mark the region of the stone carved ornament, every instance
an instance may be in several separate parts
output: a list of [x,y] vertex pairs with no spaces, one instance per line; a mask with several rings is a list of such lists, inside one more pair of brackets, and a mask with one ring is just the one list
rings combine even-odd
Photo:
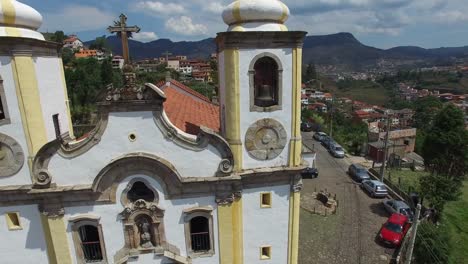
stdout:
[[271,160],[279,156],[284,149],[287,143],[287,135],[286,131],[280,122],[270,118],[267,118],[259,120],[250,126],[246,133],[245,140],[245,145],[247,150],[251,156],[259,160]]
[[21,169],[24,163],[25,159],[25,155],[21,147],[16,140],[9,136],[4,134],[0,133],[0,177],[6,177],[14,175]]

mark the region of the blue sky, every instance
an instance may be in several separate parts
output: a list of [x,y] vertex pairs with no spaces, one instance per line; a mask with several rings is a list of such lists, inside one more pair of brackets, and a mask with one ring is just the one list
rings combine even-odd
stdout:
[[[458,46],[468,45],[468,0],[284,0],[291,10],[291,16],[287,23],[290,30],[305,30],[311,35],[318,35],[342,32],[351,32],[364,44],[381,48],[388,48],[396,46],[413,45],[428,48]],[[45,17],[41,31],[63,30],[68,34],[75,33],[83,40],[89,40],[107,33],[106,29],[123,11],[128,17],[128,24],[137,25],[143,30],[134,38],[145,42],[163,38],[169,38],[175,41],[186,40],[198,40],[215,36],[216,32],[225,31],[227,27],[222,21],[221,14],[223,7],[233,1],[227,0],[97,0],[19,0],[38,10]]]

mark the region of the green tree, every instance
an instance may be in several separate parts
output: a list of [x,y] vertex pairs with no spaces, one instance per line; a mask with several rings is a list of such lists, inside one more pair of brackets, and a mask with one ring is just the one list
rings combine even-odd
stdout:
[[315,64],[311,62],[307,65],[306,70],[303,77],[304,82],[307,82],[312,80],[316,80],[317,78],[317,73]]
[[55,42],[62,43],[63,43],[63,42],[67,37],[64,33],[63,31],[57,31],[52,35],[50,36],[50,40]]
[[429,132],[428,132],[424,141],[422,152],[426,167],[431,173],[431,174],[420,179],[421,193],[428,199],[432,206],[442,211],[446,202],[457,200],[460,194],[460,189],[468,168],[468,131],[465,130],[463,113],[458,108],[451,104],[447,104],[437,115]]
[[72,61],[74,58],[74,51],[72,49],[68,48],[63,48],[62,51],[62,57],[63,65],[67,65],[72,62]]
[[441,263],[448,263],[450,250],[449,243],[449,235],[446,231],[444,226],[437,226],[430,223],[426,221],[422,221],[419,226],[414,249],[414,263],[418,264]]
[[90,49],[94,49],[98,50],[109,51],[111,50],[110,45],[109,45],[105,36],[101,36],[103,37],[97,37],[94,42],[90,45]]
[[462,111],[452,104],[449,104],[440,111],[436,117],[433,125],[425,140],[423,148],[423,156],[425,161],[432,173],[444,175],[455,178],[460,181],[464,178],[465,174],[468,169],[468,133],[465,129],[464,119],[464,115]]
[[112,66],[111,59],[109,58],[104,60],[103,61],[101,65],[101,79],[103,84],[109,84],[113,83],[113,78],[114,72]]
[[436,97],[428,96],[429,97],[424,97],[417,100],[414,105],[415,114],[413,118],[415,127],[420,130],[426,131],[430,129],[435,116],[442,107],[443,106],[440,100]]

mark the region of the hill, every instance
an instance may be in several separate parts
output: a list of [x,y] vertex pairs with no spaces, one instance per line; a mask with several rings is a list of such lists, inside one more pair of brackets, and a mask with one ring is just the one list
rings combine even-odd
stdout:
[[[412,46],[405,46],[397,47],[385,50],[365,45],[358,40],[350,33],[339,33],[335,34],[316,36],[306,36],[303,49],[303,59],[304,63],[313,62],[320,65],[332,65],[341,66],[345,68],[356,69],[375,65],[381,60],[397,61],[399,63],[421,61],[433,62],[450,60],[452,58],[468,58],[468,46],[461,47],[447,48],[426,49]],[[161,39],[146,43],[130,40],[129,45],[132,57],[136,59],[150,58],[162,56],[164,52],[168,51],[173,54],[187,55],[190,58],[208,58],[212,53],[216,52],[216,45],[213,37],[198,41],[188,41],[174,42],[168,39]],[[115,35],[107,38],[108,42],[112,48],[114,54],[121,54],[121,41]],[[94,41],[89,41],[84,44],[89,45]]]

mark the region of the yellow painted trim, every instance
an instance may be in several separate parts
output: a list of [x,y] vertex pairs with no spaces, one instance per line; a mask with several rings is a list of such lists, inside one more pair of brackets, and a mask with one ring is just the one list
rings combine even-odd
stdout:
[[20,30],[18,28],[10,27],[5,27],[5,31],[7,36],[12,37],[21,37]]
[[293,56],[293,66],[292,103],[292,138],[290,144],[290,149],[289,166],[293,167],[300,166],[301,162],[302,144],[300,128],[301,118],[301,91],[302,77],[301,79],[302,70],[301,66],[302,60],[302,48],[294,48],[292,56]]
[[243,262],[243,213],[242,215],[243,210],[243,206],[242,199],[238,199],[233,202],[233,228],[232,226],[233,232],[233,240],[234,264],[242,264]]
[[73,139],[75,138],[74,133],[73,126],[70,109],[70,103],[68,95],[67,86],[66,82],[65,77],[63,62],[62,58],[58,58],[59,62],[60,71],[62,83],[64,91],[65,100],[66,108],[67,120],[68,118],[69,134],[70,138]]
[[280,25],[281,32],[282,31],[288,31],[288,29],[286,25]]
[[298,257],[299,237],[300,203],[300,192],[292,192],[290,198],[290,204],[289,227],[289,232],[288,255],[288,264],[298,264]]
[[[14,26],[16,21],[16,11],[12,0],[0,0],[1,6],[2,6],[3,20],[3,24],[8,25]],[[18,28],[6,26],[5,29],[6,35],[12,37],[19,37],[21,36],[20,32]]]
[[233,26],[232,27],[230,31],[237,32],[245,32],[245,29],[242,24],[237,24]]
[[282,15],[280,19],[280,21],[284,23],[288,18],[288,9],[286,5],[284,3],[280,2],[280,3],[282,7]]
[[3,22],[4,20],[3,24],[10,25],[14,25],[16,21],[16,11],[12,0],[0,0],[1,6],[2,6]]
[[218,208],[218,218],[220,261],[221,264],[243,264],[243,222],[242,209],[243,211],[242,198],[235,200],[231,205],[220,205]]
[[237,22],[243,21],[242,20],[240,8],[241,1],[236,1],[234,4],[232,13],[234,18],[236,21]]
[[224,52],[225,89],[226,93],[225,130],[226,138],[232,149],[235,165],[235,171],[239,171],[242,170],[243,157],[242,154],[242,145],[240,127],[240,91],[239,68],[240,70],[239,61],[239,51],[236,49],[226,49]]
[[[22,230],[21,220],[19,212],[6,212],[5,214],[7,226],[8,226],[8,230],[12,231],[17,230]],[[16,222],[18,223],[15,223]]]
[[43,227],[45,237],[47,246],[47,251],[50,264],[67,264],[72,263],[68,242],[65,224],[63,218],[63,216],[51,218],[41,213],[41,220]]
[[15,56],[12,60],[13,73],[16,86],[16,90],[22,121],[30,156],[31,157],[35,155],[43,145],[47,143],[47,137],[42,110],[40,97],[34,64],[32,57],[24,56]]

